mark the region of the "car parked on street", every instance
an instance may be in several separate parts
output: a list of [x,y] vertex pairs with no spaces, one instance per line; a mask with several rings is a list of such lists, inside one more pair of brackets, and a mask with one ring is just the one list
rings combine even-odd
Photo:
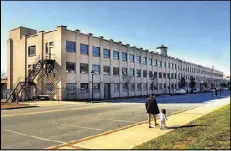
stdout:
[[175,94],[181,95],[186,94],[186,91],[183,89],[179,89],[177,90],[176,90]]

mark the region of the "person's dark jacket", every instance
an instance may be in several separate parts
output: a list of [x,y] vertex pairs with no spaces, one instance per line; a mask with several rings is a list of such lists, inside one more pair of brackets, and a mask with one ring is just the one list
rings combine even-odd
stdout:
[[148,98],[145,105],[146,105],[146,107],[147,113],[152,114],[159,114],[160,113],[159,110],[156,99],[152,98]]

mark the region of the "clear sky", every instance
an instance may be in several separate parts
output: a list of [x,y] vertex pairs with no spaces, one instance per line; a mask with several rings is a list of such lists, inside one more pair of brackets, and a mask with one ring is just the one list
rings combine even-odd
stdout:
[[223,71],[225,75],[229,75],[230,71],[230,2],[202,2],[198,1],[190,2],[162,2],[158,1],[148,2],[139,2],[137,1],[131,2],[63,2],[54,1],[52,2],[13,2],[1,1],[2,6],[1,11],[2,16],[1,25],[1,70],[7,71],[6,51],[7,47],[8,31],[19,26],[23,26],[39,30],[53,30],[59,25],[66,25],[68,29],[79,29],[85,33],[90,32],[97,36],[103,36],[107,39],[112,39],[115,41],[121,41],[125,44],[129,44],[132,46],[142,47],[145,49],[153,50],[162,43],[168,47],[168,55],[188,61],[210,67],[214,66],[218,70]]

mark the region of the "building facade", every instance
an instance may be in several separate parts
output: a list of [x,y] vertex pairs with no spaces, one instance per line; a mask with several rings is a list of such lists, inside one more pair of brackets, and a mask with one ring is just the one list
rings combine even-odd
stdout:
[[[160,94],[164,94],[173,93],[179,88],[178,83],[180,78],[184,77],[186,82],[185,89],[189,88],[190,79],[191,75],[195,80],[197,89],[207,89],[213,87],[217,87],[223,78],[223,73],[213,68],[204,67],[200,65],[181,60],[167,55],[167,47],[162,45],[156,49],[159,53],[145,49],[132,46],[111,40],[107,40],[102,37],[95,37],[92,33],[87,34],[81,33],[80,30],[69,30],[64,26],[58,26],[55,30],[46,32],[42,31],[38,32],[36,30],[23,27],[16,28],[9,32],[9,38],[7,42],[8,64],[8,89],[13,90],[18,81],[25,79],[31,71],[38,60],[45,59],[48,57],[55,59],[55,74],[49,76],[43,73],[39,74],[34,80],[35,84],[36,94],[42,94],[53,93],[52,98],[61,100],[82,99],[104,99],[124,97],[147,95],[151,93]],[[34,95],[35,91],[29,88],[30,95]]]

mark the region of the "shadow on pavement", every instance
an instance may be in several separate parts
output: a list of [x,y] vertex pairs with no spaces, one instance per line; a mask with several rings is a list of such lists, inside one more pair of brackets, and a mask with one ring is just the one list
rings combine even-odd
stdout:
[[173,129],[186,128],[190,128],[200,126],[210,126],[208,125],[184,125],[182,126],[166,126],[166,129]]

